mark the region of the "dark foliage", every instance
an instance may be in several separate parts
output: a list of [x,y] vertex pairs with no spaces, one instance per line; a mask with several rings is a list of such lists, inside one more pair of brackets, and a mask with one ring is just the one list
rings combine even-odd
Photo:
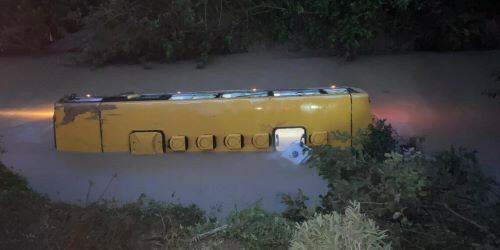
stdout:
[[[89,19],[92,27],[97,27],[97,33],[90,41],[87,51],[91,58],[98,57],[98,62],[116,59],[121,57],[169,60],[198,57],[202,63],[206,62],[207,55],[213,53],[225,53],[245,50],[251,42],[267,37],[277,42],[289,44],[294,50],[306,47],[325,50],[337,55],[350,58],[361,52],[377,50],[396,50],[419,49],[447,50],[497,47],[500,40],[497,34],[498,28],[494,24],[498,7],[487,2],[463,1],[424,1],[390,0],[377,1],[361,0],[352,1],[338,0],[285,1],[281,0],[239,1],[191,0],[164,2],[152,0],[138,2],[130,0],[108,0],[105,4],[101,5]],[[139,29],[141,36],[137,38]]]
[[48,231],[47,243],[60,245],[64,248],[71,248],[75,246],[82,249],[148,249],[155,245],[162,245],[166,247],[180,248],[187,233],[184,228],[205,222],[204,212],[195,206],[183,206],[176,204],[168,204],[152,201],[143,196],[138,201],[119,207],[112,207],[96,204],[86,207],[73,206],[66,204],[60,204],[52,205],[49,211],[47,224],[53,226]]
[[[422,203],[420,212],[429,215],[440,223],[440,228],[432,239],[441,242],[441,247],[449,247],[453,246],[460,247],[472,247],[477,244],[500,247],[500,220],[498,212],[500,208],[498,186],[496,182],[482,173],[476,157],[476,152],[460,148],[453,148],[439,153],[429,162],[427,169],[430,182],[427,188],[427,195],[421,199]],[[433,228],[427,228],[423,220],[420,224],[422,231],[432,232]]]
[[289,220],[298,222],[302,222],[309,218],[312,214],[309,211],[306,202],[309,198],[303,193],[302,189],[299,189],[297,195],[292,195],[286,194],[282,195],[282,203],[286,205],[286,209],[282,213],[283,217]]
[[386,158],[385,154],[396,150],[396,146],[397,142],[395,137],[395,133],[391,125],[387,124],[385,120],[378,120],[373,123],[369,125],[366,136],[361,142],[364,153],[378,161],[382,161]]
[[438,1],[410,1],[409,9],[408,22],[410,25],[407,30],[416,32],[416,49],[448,50],[467,49],[480,48],[492,48],[498,45],[498,30],[497,23],[500,17],[500,5],[494,1],[482,0],[475,1],[467,0],[442,0]]
[[362,0],[290,0],[171,0],[167,1],[151,0],[73,0],[69,1],[55,0],[6,0],[0,2],[0,52],[36,51],[45,48],[51,41],[59,39],[67,33],[78,31],[85,23],[91,33],[83,52],[83,61],[96,64],[125,59],[139,62],[149,60],[166,61],[198,57],[200,67],[207,63],[209,54],[242,52],[253,42],[260,41],[264,38],[287,44],[294,50],[306,47],[321,50],[348,58],[373,51],[422,49],[427,50],[445,50],[498,48],[500,43],[500,5],[494,1],[452,0],[382,0],[378,1]]
[[243,210],[234,212],[230,215],[229,220],[230,227],[224,237],[235,240],[243,244],[250,249],[287,249],[289,242],[291,239],[294,230],[293,223],[278,215],[279,214],[269,213],[264,210],[257,204],[256,206],[252,206]]
[[85,207],[52,202],[31,190],[24,179],[13,173],[0,162],[0,249],[144,249],[150,249],[154,246],[164,246],[168,248],[181,248],[185,242],[185,237],[190,237],[189,233],[186,228],[206,221],[203,211],[195,206],[183,206],[176,204],[166,204],[153,201],[141,196],[138,201],[119,207],[111,206],[111,204],[95,204]]
[[27,186],[26,180],[13,173],[0,162],[0,249],[14,249],[18,248],[31,249],[36,249],[38,245],[47,235],[42,223],[46,200],[45,198],[32,192]]
[[[469,249],[473,248],[492,249],[500,247],[500,219],[499,214],[500,208],[498,186],[496,182],[482,173],[474,151],[453,148],[436,154],[427,159],[412,147],[396,147],[398,139],[388,136],[390,126],[380,121],[369,129],[369,133],[363,133],[360,139],[364,147],[348,149],[325,147],[315,149],[311,164],[319,170],[319,174],[329,182],[329,192],[321,197],[321,206],[316,209],[322,213],[341,211],[352,199],[360,202],[363,212],[374,218],[381,227],[389,231],[393,244],[397,248],[411,249],[415,248],[434,249]],[[382,162],[372,150],[382,150],[393,149],[391,153],[387,151]],[[416,142],[412,140],[404,142],[408,145]],[[366,147],[366,145],[377,145],[372,147]],[[379,145],[392,145],[387,147]]]
[[147,0],[143,1],[125,0],[109,0],[99,6],[88,18],[88,25],[93,27],[93,34],[83,52],[83,61],[95,64],[100,64],[113,60],[133,59],[169,61],[190,58],[200,58],[200,68],[206,63],[208,53],[229,53],[244,50],[247,43],[245,33],[249,24],[247,11],[249,1],[191,1],[187,0],[179,1],[167,1]]
[[62,0],[2,0],[0,3],[0,54],[7,53],[14,53],[35,52],[43,50],[52,42],[63,37],[66,33],[72,33],[80,30],[82,24],[81,21],[82,16],[87,15],[90,7],[96,1],[88,0],[72,0],[68,1]]

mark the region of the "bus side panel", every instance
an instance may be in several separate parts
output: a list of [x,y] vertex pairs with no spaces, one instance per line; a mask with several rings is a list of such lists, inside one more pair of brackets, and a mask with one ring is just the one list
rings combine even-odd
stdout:
[[[188,136],[188,151],[199,151],[195,145],[197,136],[208,134],[216,136],[216,146],[215,151],[230,151],[224,144],[224,137],[229,134],[242,134],[244,138],[244,147],[239,151],[263,151],[254,147],[252,143],[252,136],[259,133],[267,133],[272,134],[275,128],[288,127],[305,127],[308,134],[318,131],[341,131],[350,132],[350,99],[348,95],[328,96],[282,97],[227,99],[176,101],[119,102],[105,103],[115,108],[101,110],[103,152],[124,152],[129,151],[129,134],[134,131],[162,131],[165,135],[167,144],[170,137],[179,135]],[[331,145],[339,145],[338,142],[331,141]]]
[[216,148],[223,146],[217,131],[227,127],[222,123],[218,123],[222,118],[221,100],[200,100],[198,101],[158,101],[136,102],[115,102],[110,104],[117,108],[110,110],[102,110],[101,114],[103,145],[104,152],[120,152],[129,151],[129,134],[134,131],[162,131],[166,137],[167,144],[171,136],[178,135],[188,136],[188,151],[194,151],[191,149],[196,149],[195,145],[197,136],[207,134],[215,134],[217,139]]
[[64,104],[56,104],[54,114],[54,129],[56,146],[58,151],[87,152],[101,152],[100,122],[99,119],[99,103],[66,103]]
[[368,94],[364,92],[358,93],[352,93],[352,129],[353,135],[356,135],[361,129],[365,129],[372,123],[373,119],[373,115],[371,109],[369,98]]

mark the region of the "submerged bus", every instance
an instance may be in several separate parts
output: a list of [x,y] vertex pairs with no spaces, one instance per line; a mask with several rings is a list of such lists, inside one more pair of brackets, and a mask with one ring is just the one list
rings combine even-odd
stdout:
[[108,97],[93,97],[89,95],[79,97],[74,94],[63,98],[56,103],[54,109],[54,130],[55,144],[58,151],[83,152],[128,152],[139,155],[160,154],[174,152],[225,152],[230,151],[243,152],[279,150],[280,142],[292,136],[296,136],[308,146],[330,145],[335,146],[344,146],[350,142],[341,142],[333,139],[330,132],[339,131],[352,134],[372,123],[372,116],[368,94],[362,90],[357,88],[332,86],[323,88],[265,90],[238,90],[170,93],[162,94],[126,94]]

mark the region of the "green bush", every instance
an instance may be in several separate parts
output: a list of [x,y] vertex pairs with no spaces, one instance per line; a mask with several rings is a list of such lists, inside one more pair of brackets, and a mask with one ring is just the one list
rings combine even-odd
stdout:
[[498,29],[490,25],[500,12],[500,5],[488,0],[478,0],[474,1],[470,0],[443,0],[439,1],[412,1],[410,11],[407,17],[410,25],[406,30],[416,32],[416,49],[449,50],[498,47]]
[[230,226],[225,236],[226,238],[236,240],[242,243],[251,249],[270,249],[272,248],[285,249],[288,245],[293,233],[293,223],[288,221],[279,215],[266,212],[260,206],[256,205],[240,211],[234,212],[229,218],[229,224]]
[[44,240],[47,236],[45,229],[42,225],[44,220],[43,216],[47,199],[33,192],[27,185],[26,180],[18,175],[13,173],[5,166],[0,161],[0,249],[14,249],[18,248],[33,249],[39,247],[39,242]]
[[147,0],[143,1],[123,0],[109,0],[102,4],[89,16],[87,25],[93,28],[93,33],[83,52],[82,61],[94,64],[100,64],[115,60],[152,60],[169,61],[190,58],[202,58],[202,63],[206,63],[208,53],[225,53],[236,52],[244,50],[247,44],[244,26],[248,26],[248,19],[246,15],[246,6],[249,1],[213,1],[189,0],[169,1]]
[[[420,239],[425,245],[431,242],[441,247],[450,246],[462,247],[489,246],[500,247],[500,220],[499,216],[500,208],[500,196],[498,184],[490,177],[485,176],[482,172],[481,167],[476,158],[476,152],[461,148],[457,149],[453,147],[447,150],[435,154],[426,166],[429,183],[426,196],[421,198],[419,206],[422,217],[417,219],[414,226],[418,231],[430,233],[434,236]],[[440,221],[438,224],[431,224],[432,220]]]
[[375,222],[364,215],[361,212],[359,203],[354,202],[346,208],[344,214],[340,214],[336,212],[324,215],[320,214],[315,215],[312,219],[308,220],[301,224],[297,223],[296,230],[291,241],[291,250],[326,249],[332,249],[336,250],[347,249],[363,250],[368,249],[391,249],[391,244],[386,242],[387,235],[385,231],[379,229]]
[[141,196],[137,202],[130,203],[119,207],[111,203],[103,204],[95,203],[85,207],[53,202],[38,194],[29,188],[25,179],[13,173],[0,162],[0,249],[35,249],[58,248],[64,249],[77,247],[83,249],[149,249],[160,246],[177,249],[188,247],[192,236],[192,230],[199,225],[203,225],[207,223],[204,212],[194,205],[184,206],[178,204],[162,203]]
[[80,29],[84,18],[91,34],[82,54],[82,61],[97,64],[123,59],[140,61],[149,60],[167,61],[190,58],[200,58],[200,66],[207,62],[209,53],[231,53],[243,51],[254,41],[270,38],[276,42],[288,44],[298,49],[305,47],[325,50],[329,53],[350,58],[358,54],[378,50],[398,50],[421,49],[442,50],[498,48],[500,43],[499,28],[495,24],[500,12],[500,6],[493,1],[451,0],[381,0],[377,1],[363,0],[244,0],[240,1],[226,0],[179,0],[171,1],[149,0],[142,1],[128,0],[73,0],[69,1],[55,0],[6,0],[0,2],[0,52],[36,51],[43,49],[52,41],[63,37],[66,32],[74,32]]
[[362,146],[363,153],[365,153],[370,157],[372,157],[378,161],[382,161],[386,158],[385,154],[396,150],[397,142],[395,138],[396,134],[391,125],[386,123],[386,120],[378,120],[369,125],[367,131],[363,133],[360,133],[361,136],[358,143]]
[[[413,148],[403,147],[394,147],[398,152],[385,153],[385,160],[381,161],[370,155],[371,147],[343,148],[322,147],[314,150],[310,164],[318,169],[320,175],[328,181],[329,189],[326,195],[321,196],[321,206],[317,208],[318,212],[325,213],[340,211],[351,200],[359,201],[365,214],[376,221],[383,229],[387,230],[394,247],[399,248],[425,248],[438,249],[442,248],[467,249],[478,247],[493,248],[500,246],[500,222],[498,215],[500,208],[498,185],[495,181],[484,175],[473,151],[452,148],[427,158]],[[387,145],[379,142],[381,138],[386,138],[388,126],[381,124],[370,129],[380,130],[375,134],[385,136],[368,136],[364,133],[354,141],[366,142],[372,140],[368,145]],[[377,146],[375,152],[387,147]],[[397,138],[392,138],[399,145]],[[416,143],[410,140],[408,144]]]
[[276,0],[271,3],[278,10],[270,14],[270,17],[263,17],[264,20],[269,20],[271,30],[274,35],[275,40],[295,43],[302,47],[310,47],[320,49],[325,49],[334,54],[343,56],[349,58],[354,56],[361,50],[362,45],[375,38],[378,29],[384,17],[383,8],[389,4],[391,0],[380,1],[360,0],[353,1],[345,0],[319,0],[297,1],[284,1]]
[[82,16],[88,12],[88,8],[92,1],[86,0],[70,0],[72,1],[58,0],[51,1],[45,0],[4,0],[0,2],[0,54],[5,53],[14,53],[35,52],[43,50],[52,42],[62,37],[67,33],[73,33],[80,29]]
[[299,189],[296,195],[283,194],[281,198],[282,198],[282,203],[286,205],[286,209],[280,214],[285,218],[289,220],[297,222],[301,222],[309,218],[312,214],[306,205],[306,202],[309,198],[304,194],[302,189]]
[[322,207],[318,210],[324,212],[337,211],[347,205],[350,200],[356,200],[363,204],[366,213],[379,217],[391,218],[395,212],[403,210],[408,203],[414,203],[418,201],[418,197],[424,190],[426,180],[422,172],[422,166],[423,156],[418,152],[413,152],[408,155],[403,155],[396,153],[388,154],[388,159],[384,162],[378,162],[368,157],[362,157],[356,156],[348,149],[323,148],[317,149],[313,156],[312,166],[318,168],[320,175],[328,181],[329,189],[326,195],[321,196]]

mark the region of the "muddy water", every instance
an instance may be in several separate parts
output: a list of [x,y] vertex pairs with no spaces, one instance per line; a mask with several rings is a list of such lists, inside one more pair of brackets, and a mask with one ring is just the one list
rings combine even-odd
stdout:
[[244,207],[258,200],[269,210],[278,211],[282,209],[279,193],[293,193],[300,187],[310,196],[325,193],[326,185],[313,169],[294,166],[272,153],[219,153],[170,154],[152,157],[139,157],[126,154],[98,154],[56,153],[54,149],[50,114],[52,103],[66,93],[109,95],[131,91],[144,93],[199,90],[303,87],[326,85],[330,83],[360,87],[370,92],[375,114],[388,119],[404,135],[426,135],[426,146],[430,152],[454,145],[463,145],[479,150],[480,159],[487,167],[488,172],[500,179],[500,103],[480,95],[483,90],[495,86],[492,73],[500,70],[500,51],[448,53],[425,53],[363,57],[353,62],[344,62],[334,58],[318,57],[273,50],[213,58],[207,69],[197,70],[194,62],[158,65],[154,64],[150,71],[136,65],[109,66],[95,70],[67,65],[68,55],[56,55],[40,57],[20,57],[0,58],[0,129],[7,152],[3,157],[4,162],[26,177],[33,188],[55,199],[76,203],[83,203],[101,198],[114,199],[123,202],[134,200],[142,193],[159,200],[198,204],[210,213],[224,215],[235,207]]

